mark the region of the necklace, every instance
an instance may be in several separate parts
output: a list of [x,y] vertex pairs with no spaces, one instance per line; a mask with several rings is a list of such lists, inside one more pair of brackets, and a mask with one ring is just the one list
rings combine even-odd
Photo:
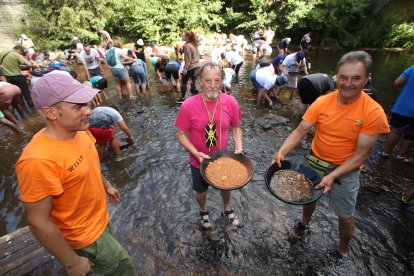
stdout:
[[208,108],[204,98],[204,95],[202,95],[202,99],[207,112],[208,117],[209,121],[205,128],[206,134],[206,145],[208,148],[210,153],[210,148],[215,146],[217,141],[216,130],[216,126],[214,123],[214,116],[216,112],[217,108],[218,102],[220,102],[220,118],[219,122],[220,126],[220,150],[221,148],[221,131],[222,107],[220,94],[214,108],[213,114],[211,114]]

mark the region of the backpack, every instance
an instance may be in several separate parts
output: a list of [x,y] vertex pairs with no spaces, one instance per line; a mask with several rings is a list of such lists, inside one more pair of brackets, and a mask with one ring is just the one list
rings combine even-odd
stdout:
[[115,48],[113,47],[109,49],[106,54],[106,59],[109,66],[115,66],[116,64],[115,52]]

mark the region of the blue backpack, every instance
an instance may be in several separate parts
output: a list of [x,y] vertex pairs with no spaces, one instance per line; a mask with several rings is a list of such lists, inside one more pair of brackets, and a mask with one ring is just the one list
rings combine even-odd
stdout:
[[109,49],[106,54],[106,59],[109,66],[115,66],[116,64],[115,52],[115,48],[113,47]]

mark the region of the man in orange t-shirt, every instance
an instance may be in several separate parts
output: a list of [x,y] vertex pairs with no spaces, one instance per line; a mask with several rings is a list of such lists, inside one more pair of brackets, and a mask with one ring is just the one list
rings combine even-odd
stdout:
[[20,196],[25,208],[30,229],[34,235],[62,264],[69,275],[86,275],[90,273],[110,275],[135,275],[131,259],[113,235],[109,226],[109,216],[106,209],[106,192],[115,204],[120,203],[120,193],[102,176],[94,138],[88,130],[88,119],[92,113],[88,103],[97,94],[98,90],[86,87],[69,76],[58,74],[48,74],[39,80],[34,87],[32,93],[33,104],[47,117],[47,127],[39,131],[25,148],[16,165],[16,171]]
[[[389,132],[388,122],[385,113],[380,105],[373,100],[362,89],[369,79],[372,62],[370,55],[363,51],[356,51],[345,54],[338,63],[336,71],[337,83],[337,91],[320,97],[312,104],[304,115],[301,123],[288,137],[273,158],[272,162],[276,162],[280,167],[282,159],[307,135],[315,124],[316,130],[312,145],[312,154],[318,158],[337,166],[333,170],[326,173],[316,188],[324,188],[324,193],[328,193],[330,206],[339,218],[339,243],[333,255],[339,258],[345,257],[349,249],[349,244],[354,232],[355,222],[353,215],[360,184],[359,182],[360,168],[363,163],[369,156],[371,150],[381,133]],[[293,228],[290,232],[291,236],[300,237],[305,234],[316,206],[315,202],[303,206],[303,212],[302,219]]]

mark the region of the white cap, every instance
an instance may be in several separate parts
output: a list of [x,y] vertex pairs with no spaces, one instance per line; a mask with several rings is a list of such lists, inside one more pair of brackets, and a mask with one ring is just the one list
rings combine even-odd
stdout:
[[142,39],[138,39],[136,43],[138,44],[136,45],[143,46],[144,44],[144,43]]
[[75,36],[72,38],[72,42],[73,41],[79,40],[79,38]]
[[286,40],[287,43],[290,43],[291,42],[291,38],[289,36]]
[[22,34],[21,37],[23,39],[27,39],[27,36],[24,34]]

